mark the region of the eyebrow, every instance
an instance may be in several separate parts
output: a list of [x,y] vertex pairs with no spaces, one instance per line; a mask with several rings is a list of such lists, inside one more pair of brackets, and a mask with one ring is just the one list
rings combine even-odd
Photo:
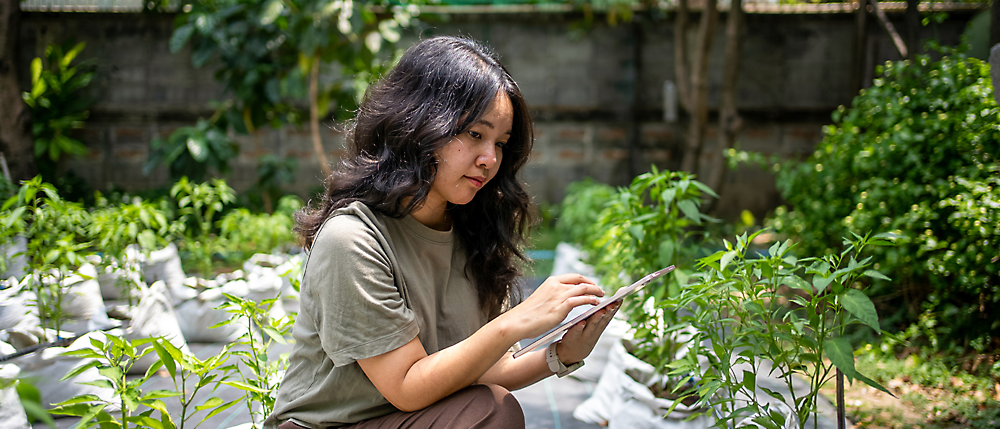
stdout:
[[[476,123],[478,124],[482,124],[487,126],[491,129],[495,129],[496,128],[493,123],[492,123],[485,119],[479,119]],[[509,130],[504,134],[511,135],[511,130]]]

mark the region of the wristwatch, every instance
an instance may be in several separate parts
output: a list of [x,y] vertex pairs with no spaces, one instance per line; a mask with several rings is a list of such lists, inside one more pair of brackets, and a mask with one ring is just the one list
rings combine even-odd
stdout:
[[567,366],[559,359],[556,349],[560,341],[556,341],[551,343],[546,350],[546,361],[551,371],[555,373],[561,378],[575,371],[584,365],[584,361],[580,361]]

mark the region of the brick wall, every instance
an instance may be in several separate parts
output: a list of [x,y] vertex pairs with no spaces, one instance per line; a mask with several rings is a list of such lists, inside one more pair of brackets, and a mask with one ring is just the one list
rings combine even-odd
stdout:
[[[678,123],[662,122],[663,82],[673,80],[674,36],[670,21],[647,20],[633,25],[609,26],[599,21],[586,33],[573,30],[580,17],[570,13],[540,14],[440,14],[421,35],[464,34],[483,40],[496,50],[521,87],[536,117],[537,141],[524,177],[537,201],[559,202],[568,183],[588,177],[621,186],[653,164],[670,169],[679,168],[686,128],[684,115]],[[88,44],[82,58],[98,57],[100,66],[92,91],[99,99],[79,136],[91,149],[90,155],[67,164],[97,188],[141,189],[167,185],[165,168],[155,169],[148,177],[142,173],[153,137],[165,138],[175,129],[212,114],[209,101],[223,99],[222,88],[212,77],[214,67],[192,68],[188,50],[172,55],[167,48],[174,16],[167,14],[23,13],[19,57],[25,87],[28,63],[49,44],[72,37]],[[752,14],[748,16],[737,102],[746,124],[739,139],[741,148],[792,157],[810,154],[832,109],[851,101],[849,86],[852,15],[774,15]],[[266,128],[253,136],[237,136],[241,152],[227,181],[240,192],[254,183],[257,157],[269,153],[297,158],[299,165],[296,182],[289,190],[303,196],[320,185],[321,174],[307,129],[275,129]],[[729,173],[719,209],[722,216],[733,217],[745,208],[759,215],[780,203],[770,174],[750,166]],[[888,38],[872,22],[867,68],[899,57]],[[720,23],[710,62],[710,106],[717,104],[723,62],[722,51],[724,25]],[[323,124],[323,144],[334,162],[344,153],[344,136],[333,123]],[[949,22],[937,29],[943,42],[956,42],[969,14],[953,13]],[[712,147],[718,135],[713,123],[703,161],[720,156]],[[411,35],[399,45],[406,46],[417,38]],[[926,38],[935,30],[925,27]],[[633,133],[639,138],[630,144]]]

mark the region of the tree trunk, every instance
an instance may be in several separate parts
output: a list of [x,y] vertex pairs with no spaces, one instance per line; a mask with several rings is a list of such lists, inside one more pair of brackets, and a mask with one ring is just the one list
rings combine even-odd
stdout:
[[37,174],[37,168],[34,161],[30,111],[23,101],[18,83],[17,64],[17,41],[19,29],[20,13],[18,0],[0,0],[0,152],[4,152],[13,182],[17,185],[20,180],[29,180]]
[[687,111],[691,111],[691,91],[690,87],[686,36],[689,10],[688,9],[688,0],[678,0],[675,21],[675,65],[676,85],[678,92],[678,98],[683,109]]
[[[718,156],[714,158],[707,185],[721,195],[725,182],[725,177],[728,170],[725,159],[725,152],[734,146],[736,138],[742,127],[742,120],[739,116],[736,106],[737,87],[740,65],[740,55],[742,42],[743,5],[742,0],[732,0],[726,26],[725,62],[723,74],[719,121],[720,135],[718,141]],[[718,198],[707,198],[705,212],[711,212],[718,202]]]
[[311,71],[309,92],[310,110],[310,122],[313,145],[319,162],[325,177],[329,177],[332,173],[332,169],[328,161],[323,148],[319,129],[318,106],[318,82],[320,59],[319,55],[314,55]]
[[691,71],[691,116],[687,138],[688,142],[682,161],[681,169],[694,174],[698,173],[699,161],[707,127],[708,110],[707,105],[708,83],[708,64],[715,28],[718,18],[717,0],[706,0],[705,7],[702,13],[695,47],[696,51]]
[[907,8],[904,16],[907,35],[906,38],[906,45],[908,48],[908,59],[914,60],[916,56],[922,49],[919,38],[920,30],[922,26],[921,22],[920,13],[918,9],[919,0],[907,0]]

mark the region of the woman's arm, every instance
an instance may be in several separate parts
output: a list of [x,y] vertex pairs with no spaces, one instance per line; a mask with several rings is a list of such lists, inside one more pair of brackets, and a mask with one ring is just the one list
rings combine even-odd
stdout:
[[[359,360],[358,363],[375,386],[394,406],[403,411],[415,411],[426,407],[463,388],[475,383],[498,362],[515,342],[543,334],[560,323],[574,307],[586,304],[596,304],[603,291],[580,274],[568,274],[549,278],[525,301],[486,324],[467,339],[428,356],[417,338],[399,348],[378,356]],[[515,367],[510,367],[500,373],[510,373]],[[541,364],[545,364],[543,355]]]
[[[477,381],[482,384],[488,383],[501,385],[509,390],[516,390],[532,384],[553,374],[547,363],[544,349],[526,354],[516,359],[512,358],[512,353],[508,353]],[[616,303],[586,319],[567,331],[557,346],[556,352],[563,364],[567,366],[580,361],[587,357],[593,349],[605,329],[621,304]]]

